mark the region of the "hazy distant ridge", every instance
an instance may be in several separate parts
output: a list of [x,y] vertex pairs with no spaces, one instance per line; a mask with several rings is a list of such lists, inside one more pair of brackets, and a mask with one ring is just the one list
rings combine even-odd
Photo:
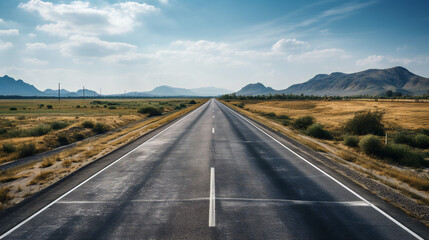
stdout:
[[[159,86],[151,91],[135,92],[130,92],[122,94],[113,94],[107,96],[123,96],[124,94],[127,96],[150,97],[163,97],[186,96],[218,96],[234,92],[223,88],[209,87],[198,88],[192,89],[178,88],[167,86]],[[58,90],[54,89],[47,89],[42,92],[35,87],[21,80],[16,80],[6,75],[4,77],[0,77],[0,95],[9,96],[45,96],[58,97]],[[78,97],[83,96],[83,90],[81,89],[75,92],[71,92],[65,89],[61,89],[61,97]],[[85,97],[100,96],[96,91],[85,89]]]

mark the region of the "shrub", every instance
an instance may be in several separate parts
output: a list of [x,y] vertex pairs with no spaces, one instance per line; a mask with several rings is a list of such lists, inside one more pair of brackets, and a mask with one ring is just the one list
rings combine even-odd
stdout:
[[243,103],[239,103],[235,105],[240,108],[244,108],[245,104]]
[[82,123],[82,127],[87,128],[93,128],[94,127],[94,123],[91,121],[85,121]]
[[332,139],[332,135],[327,130],[323,129],[323,125],[316,123],[313,124],[307,128],[306,133],[308,135],[316,138],[323,139]]
[[305,129],[314,123],[314,118],[310,116],[303,116],[305,117],[300,117],[294,120],[293,125],[294,128],[299,129]]
[[192,100],[188,103],[191,104],[196,104],[196,101],[194,100]]
[[148,114],[146,113],[150,114],[147,116],[154,116],[161,115],[162,113],[161,109],[160,109],[150,106],[146,107],[143,107],[138,110],[138,113],[143,114]]
[[49,125],[43,124],[39,124],[41,125],[35,126],[35,127],[24,130],[23,129],[22,135],[27,136],[33,136],[31,137],[41,136],[45,135],[50,132],[51,128]]
[[11,153],[16,151],[16,148],[14,144],[12,143],[3,143],[2,150],[7,153]]
[[345,125],[344,131],[351,134],[356,135],[363,135],[367,134],[384,135],[384,126],[382,122],[383,117],[384,113],[377,111],[371,112],[369,109],[368,111],[356,112],[353,118],[347,121]]
[[290,120],[284,120],[280,123],[285,126],[291,125],[290,124]]
[[387,145],[384,149],[384,156],[385,156],[400,164],[404,165],[417,167],[421,166],[424,160],[422,154],[416,151],[415,151],[410,147],[404,144],[394,144],[392,143]]
[[41,163],[39,167],[42,168],[44,168],[49,167],[53,165],[53,163],[52,159],[51,159],[47,157],[45,157]]
[[409,135],[404,132],[400,132],[395,135],[394,140],[395,143],[402,144],[413,145],[414,140],[411,135]]
[[44,104],[40,104],[38,105],[40,109],[41,108],[45,106]]
[[103,108],[107,108],[107,105],[104,105]]
[[16,119],[19,120],[25,120],[26,117],[21,115],[22,116],[17,116]]
[[278,115],[277,118],[279,119],[286,120],[290,120],[290,117],[286,115],[282,114],[283,115]]
[[378,157],[381,153],[382,148],[382,144],[379,138],[373,135],[365,135],[359,142],[359,146],[361,150],[365,153],[369,155],[378,155]]
[[56,121],[52,123],[51,124],[51,128],[55,130],[57,130],[65,128],[69,125],[67,122],[61,121]]
[[180,106],[182,108],[186,108],[187,107],[186,104],[181,103]]
[[108,131],[108,127],[102,123],[96,123],[94,126],[93,131],[98,134],[104,133]]
[[53,109],[53,107],[54,106],[50,105],[45,106],[48,108],[46,109]]
[[7,133],[7,129],[3,128],[0,128],[0,135]]
[[21,158],[28,157],[33,155],[36,154],[36,146],[32,143],[25,144],[25,143],[18,149],[19,157]]
[[74,135],[74,139],[77,141],[81,141],[81,140],[85,139],[85,136],[83,134],[77,133],[79,134]]
[[60,134],[59,136],[58,134],[57,141],[59,144],[60,145],[66,145],[70,143],[70,142],[66,135],[62,134]]
[[9,202],[13,197],[9,194],[10,190],[10,188],[8,187],[2,187],[4,188],[0,188],[0,203],[5,204]]
[[118,109],[114,106],[109,106],[108,109]]
[[347,136],[344,136],[344,144],[349,147],[358,147],[359,139],[357,137],[349,135],[345,135]]
[[54,172],[52,171],[43,171],[45,172],[41,172],[30,181],[29,185],[33,185],[38,184],[36,183],[42,184],[47,181],[53,178],[54,176]]
[[181,106],[177,105],[175,106],[175,110],[180,110],[181,108]]
[[76,108],[80,108],[82,106],[78,105],[77,104]]
[[419,134],[415,136],[414,141],[415,147],[417,147],[423,149],[429,148],[429,136],[423,134]]
[[14,111],[18,110],[17,109],[16,107],[12,107],[10,108],[9,109],[9,110]]

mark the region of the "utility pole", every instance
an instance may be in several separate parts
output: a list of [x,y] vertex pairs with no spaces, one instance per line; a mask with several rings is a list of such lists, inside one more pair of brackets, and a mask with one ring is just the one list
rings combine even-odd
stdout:
[[60,102],[60,83],[58,83],[58,99]]

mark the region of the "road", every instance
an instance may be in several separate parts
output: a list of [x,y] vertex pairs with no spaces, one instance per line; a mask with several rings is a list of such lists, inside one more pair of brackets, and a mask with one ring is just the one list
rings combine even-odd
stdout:
[[[344,183],[291,150],[278,140],[216,100],[213,99],[81,183],[2,235],[6,239],[378,239],[418,239],[428,232],[413,231],[414,221],[403,213],[398,221],[354,190],[360,188],[350,182]],[[358,190],[366,195],[364,190]]]

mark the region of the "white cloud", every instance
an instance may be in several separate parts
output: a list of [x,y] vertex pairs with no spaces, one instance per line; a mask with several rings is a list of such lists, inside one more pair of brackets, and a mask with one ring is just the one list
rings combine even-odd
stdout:
[[30,0],[29,2],[19,4],[19,7],[31,12],[38,12],[43,19],[52,23],[37,26],[37,29],[43,31],[56,35],[64,36],[75,35],[94,35],[108,34],[110,35],[126,33],[132,31],[138,24],[137,17],[142,14],[147,14],[158,10],[154,6],[144,3],[130,2],[118,3],[99,8],[91,6],[89,2],[78,1],[74,1],[69,4],[62,3],[56,4],[49,2],[45,2],[41,0]]
[[296,55],[289,55],[287,59],[292,62],[297,61],[304,62],[302,61],[308,62],[312,62],[324,60],[328,58],[346,59],[351,57],[342,49],[334,48],[330,48],[328,49],[315,50]]
[[40,66],[46,65],[50,62],[43,60],[42,60],[35,58],[24,58],[24,62],[28,64]]
[[8,49],[14,46],[13,45],[11,42],[4,42],[0,40],[0,51]]
[[429,58],[427,57],[402,58],[398,58],[387,56],[376,55],[372,55],[363,59],[359,59],[354,63],[358,66],[365,67],[390,67],[393,65],[400,65],[421,64],[425,64],[429,63]]
[[26,48],[30,50],[43,49],[47,48],[47,45],[44,43],[38,42],[34,42],[36,43],[26,43]]
[[272,50],[278,52],[295,52],[304,50],[309,48],[310,46],[308,43],[294,39],[280,39],[272,46]]
[[134,45],[127,44],[127,43],[103,41],[96,37],[72,36],[68,41],[60,44],[60,51],[63,55],[67,56],[78,57],[105,57],[111,55],[123,54],[127,52],[136,48]]
[[6,22],[4,20],[0,18],[0,24],[4,24]]
[[361,66],[369,66],[378,64],[382,62],[385,58],[384,56],[375,55],[371,55],[366,58],[357,60],[356,63],[356,65]]
[[160,3],[164,4],[168,4],[168,0],[159,0]]
[[17,29],[8,29],[6,30],[0,30],[0,36],[6,36],[19,35],[19,30]]

